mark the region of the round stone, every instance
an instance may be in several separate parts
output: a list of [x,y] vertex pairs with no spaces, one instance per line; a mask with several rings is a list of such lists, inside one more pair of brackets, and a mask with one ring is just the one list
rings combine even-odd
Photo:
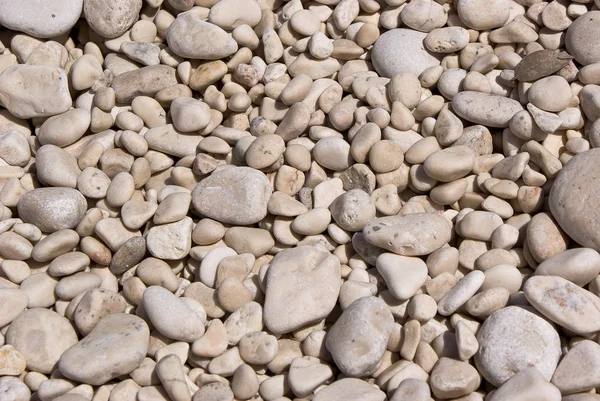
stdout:
[[111,39],[119,36],[126,32],[137,20],[142,6],[142,0],[85,0],[84,7],[84,14],[87,22],[93,30],[105,38]]
[[68,32],[77,22],[80,16],[83,5],[83,0],[24,0],[16,2],[12,0],[0,0],[0,25],[13,30],[23,32],[39,38],[50,38],[58,36]]
[[581,245],[600,251],[600,196],[598,196],[598,184],[600,180],[600,149],[595,148],[579,154],[572,158],[560,171],[551,189],[549,203],[552,214],[562,229],[574,240]]
[[75,228],[79,223],[85,214],[87,207],[87,203],[85,197],[78,191],[72,188],[56,187],[51,188],[37,188],[25,193],[20,199],[17,205],[19,216],[24,222],[33,224],[39,228],[42,232],[51,233],[63,229]]
[[522,307],[510,306],[494,313],[486,319],[479,332],[477,337],[480,347],[475,357],[476,366],[485,379],[498,388],[515,374],[524,369],[534,367],[542,374],[547,381],[551,379],[562,353],[559,335],[550,322]]
[[271,183],[262,172],[246,167],[238,167],[221,170],[202,180],[195,188],[192,193],[192,202],[195,209],[204,216],[214,219],[220,222],[238,225],[247,225],[257,223],[267,215],[267,205],[272,193]]
[[46,374],[54,371],[56,364],[64,351],[77,343],[77,334],[68,320],[55,312],[40,308],[34,308],[23,312],[11,323],[6,335],[6,343],[13,346],[25,357],[28,370]]
[[565,45],[568,52],[571,55],[580,63],[584,65],[600,62],[600,43],[597,39],[600,34],[600,11],[595,10],[585,13],[575,20],[568,28],[565,38]]
[[372,50],[371,59],[376,70],[380,76],[391,77],[400,73],[408,73],[418,76],[426,69],[440,64],[440,60],[437,56],[425,49],[424,40],[427,35],[426,33],[415,31],[408,29],[400,28],[391,30],[381,35],[374,45]]

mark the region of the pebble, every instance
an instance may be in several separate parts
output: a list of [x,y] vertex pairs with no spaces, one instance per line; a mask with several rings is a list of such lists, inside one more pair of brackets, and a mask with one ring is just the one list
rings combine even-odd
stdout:
[[[206,22],[200,19],[192,13],[182,13],[171,24],[168,29],[166,38],[171,50],[180,57],[195,59],[210,60],[220,59],[234,54],[238,49],[238,45],[223,29],[211,22]],[[223,18],[235,20],[231,14],[226,14]],[[202,39],[208,36],[211,38],[210,42]],[[223,14],[222,11],[217,14]]]
[[363,230],[364,236],[367,242],[373,246],[380,247],[401,255],[410,256],[416,256],[427,255],[440,248],[450,240],[451,232],[451,225],[445,218],[438,214],[432,213],[416,213],[412,214],[384,217],[372,220]]
[[14,377],[7,376],[0,378],[0,394],[4,395],[8,401],[25,401],[29,400],[31,396],[31,392],[29,388],[19,379]]
[[19,289],[13,288],[0,288],[0,298],[1,302],[4,307],[0,315],[0,324],[3,328],[7,326],[25,310],[28,304],[28,298],[27,293]]
[[597,35],[598,30],[598,26],[596,22],[600,19],[600,11],[595,10],[587,12],[579,17],[571,23],[566,32],[565,39],[565,45],[569,53],[581,64],[585,66],[600,61],[600,48],[597,43],[590,39]]
[[549,383],[546,378],[534,367],[521,370],[513,376],[507,381],[490,396],[490,401],[501,401],[508,400],[523,401],[531,398],[542,399],[550,401],[557,401],[561,400],[561,395],[560,390],[553,385]]
[[471,365],[465,362],[454,360],[450,358],[442,357],[435,365],[431,373],[431,387],[433,394],[437,397],[442,399],[451,398],[456,398],[469,395],[478,388],[481,383],[481,377],[475,368]]
[[382,401],[386,399],[386,394],[377,387],[366,382],[365,381],[353,378],[343,378],[323,388],[316,393],[313,399],[315,401],[339,401],[351,399],[353,398],[365,401]]
[[[136,316],[120,313],[107,316],[101,320],[87,336],[63,353],[58,363],[59,371],[67,378],[96,386],[101,385],[114,378],[131,372],[138,367],[146,355],[148,348],[150,334],[148,326],[142,319]],[[107,364],[112,369],[106,369]]]
[[204,216],[214,219],[220,222],[241,225],[253,224],[263,219],[267,213],[267,205],[272,192],[269,182],[263,173],[246,167],[240,167],[233,169],[226,169],[214,173],[200,182],[194,189],[192,193],[192,203],[195,209]]
[[535,276],[526,281],[523,290],[528,301],[547,318],[573,332],[584,335],[598,331],[600,326],[598,319],[600,315],[600,298],[588,291],[558,276]]
[[41,65],[12,65],[4,70],[0,75],[0,95],[3,104],[10,113],[16,117],[24,119],[35,117],[48,117],[66,112],[73,103],[68,88],[68,79],[65,71],[56,67]]
[[35,1],[31,1],[22,2],[17,5],[9,0],[4,0],[0,3],[0,7],[3,11],[0,17],[0,24],[9,29],[26,33],[37,38],[53,38],[68,33],[72,27],[76,24],[79,19],[83,6],[83,0],[53,1],[41,3]]
[[529,368],[536,368],[546,381],[550,381],[559,361],[561,351],[559,335],[551,324],[544,319],[522,307],[514,306],[509,306],[494,313],[485,320],[477,336],[480,347],[479,351],[475,356],[475,362],[478,370],[484,378],[494,385],[498,387],[522,370]]
[[535,275],[548,276],[559,276],[582,287],[589,283],[600,274],[600,256],[595,250],[588,248],[575,248],[557,254],[547,259],[538,265],[535,271]]
[[550,191],[549,204],[553,216],[562,229],[575,241],[582,245],[600,251],[600,239],[597,234],[594,216],[596,216],[594,198],[590,196],[593,187],[592,183],[598,174],[596,167],[596,161],[600,156],[600,151],[592,149],[576,156],[560,171]]
[[55,312],[45,309],[33,308],[21,313],[10,325],[6,334],[6,344],[10,345],[17,349],[25,359],[29,370],[46,374],[52,373],[55,369],[61,355],[68,349],[76,344],[78,340],[77,335],[69,321]]
[[152,286],[147,288],[144,292],[142,304],[146,313],[153,325],[164,335],[174,340],[189,342],[193,342],[202,336],[205,330],[204,325],[204,320],[196,312],[165,288],[158,286]]
[[470,28],[480,30],[486,30],[499,27],[503,25],[509,20],[511,8],[509,0],[494,0],[490,2],[479,0],[461,0],[457,2],[456,7],[460,21]]
[[[408,73],[418,77],[425,69],[441,64],[439,59],[425,48],[423,42],[428,34],[402,28],[398,28],[386,32],[379,37],[373,46],[371,57],[374,66],[377,72],[382,76],[390,78],[400,73]],[[411,57],[405,57],[404,54],[411,54]]]
[[109,39],[117,38],[123,34],[134,24],[138,17],[142,6],[142,0],[109,0],[105,1],[93,0],[84,0],[83,10],[85,18],[90,27],[97,33],[102,36]]
[[458,116],[476,124],[480,124],[491,127],[503,128],[507,127],[512,117],[524,108],[518,101],[506,97],[478,92],[470,91],[465,91],[457,94],[452,100],[452,107]]
[[371,296],[367,296],[357,300],[347,307],[339,318],[329,331],[326,340],[327,349],[331,354],[337,366],[346,376],[355,377],[363,377],[373,373],[382,358],[392,331],[394,319],[386,304],[381,299]]
[[377,257],[376,265],[377,269],[385,281],[390,292],[396,299],[405,300],[411,299],[425,283],[427,278],[427,265],[421,259],[414,257],[397,255],[392,253],[383,253]]
[[338,259],[316,247],[301,246],[293,249],[282,251],[272,261],[267,272],[265,292],[264,315],[264,322],[268,329],[275,333],[288,333],[309,324],[315,323],[325,318],[334,308],[340,289],[340,264]]
[[192,242],[191,238],[193,227],[193,222],[191,218],[186,217],[176,223],[164,224],[153,227],[149,230],[146,239],[146,246],[151,255],[159,259],[174,260],[181,259],[189,253]]

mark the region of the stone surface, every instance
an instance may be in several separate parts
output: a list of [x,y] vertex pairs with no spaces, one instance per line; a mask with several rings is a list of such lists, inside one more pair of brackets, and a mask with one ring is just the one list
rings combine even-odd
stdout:
[[101,385],[116,377],[130,373],[140,365],[147,353],[150,335],[148,325],[139,317],[132,315],[118,313],[107,316],[99,322],[90,334],[62,354],[59,361],[58,367],[61,373],[68,378],[80,382],[93,385]]
[[564,231],[574,240],[581,245],[600,251],[600,231],[596,222],[600,219],[599,211],[600,199],[596,194],[596,183],[600,178],[600,149],[591,149],[572,158],[560,171],[552,187],[549,198],[549,205],[553,216]]
[[283,251],[276,256],[271,262],[267,273],[265,293],[264,314],[265,325],[274,333],[287,333],[323,319],[332,311],[336,303],[340,289],[340,263],[335,257],[316,247],[302,246],[296,248]]
[[552,378],[552,383],[564,394],[569,394],[589,391],[600,386],[600,378],[590,372],[597,372],[600,368],[600,345],[595,342],[587,340],[582,340],[573,346],[562,359],[555,372]]
[[539,311],[549,319],[575,333],[584,335],[600,331],[600,298],[588,291],[558,276],[535,276],[526,281],[523,290],[528,301]]
[[58,36],[68,32],[77,22],[80,16],[83,5],[83,0],[56,0],[52,1],[36,0],[29,0],[17,2],[9,0],[2,0],[0,3],[0,24],[5,27],[17,31],[24,32],[35,37],[42,38],[50,38]]
[[433,213],[417,213],[413,214],[393,216],[378,218],[371,221],[363,230],[364,237],[371,245],[383,248],[398,254],[409,256],[414,256],[427,255],[440,248],[450,240],[452,227],[449,221],[441,215]]
[[69,188],[53,187],[55,188],[38,188],[27,192],[20,198],[17,208],[21,217],[24,221],[36,225],[42,232],[51,233],[62,229],[75,228],[79,223],[85,214],[87,207],[87,203],[84,197],[75,189]]
[[[371,56],[373,64],[377,72],[382,76],[387,77],[391,77],[400,73],[409,73],[418,77],[426,68],[439,65],[440,61],[437,56],[425,49],[423,42],[427,34],[403,28],[397,28],[389,31],[381,35],[375,43],[373,47]],[[407,57],[408,53],[411,57]]]
[[[170,47],[174,53],[182,57],[195,59],[214,60],[226,57],[231,55],[237,51],[238,47],[237,43],[222,29],[218,26],[212,23],[203,21],[191,13],[184,13],[177,17],[168,29],[166,38]],[[211,40],[205,40],[208,36]]]
[[6,334],[6,343],[13,346],[25,357],[28,369],[34,371],[46,374],[53,372],[60,357],[67,349],[77,343],[77,334],[68,320],[55,312],[46,309],[34,308],[21,313],[11,324]]
[[314,396],[313,401],[384,401],[386,398],[386,394],[377,387],[359,379],[349,378],[345,378],[335,382],[320,390]]
[[190,217],[186,217],[179,221],[173,223],[154,226],[150,229],[146,238],[146,243],[148,251],[155,257],[160,259],[173,260],[181,259],[187,255],[191,247],[192,240],[191,239],[193,226],[193,222]]
[[475,362],[479,371],[486,380],[498,387],[520,371],[534,366],[548,382],[551,378],[561,355],[561,351],[559,335],[549,322],[524,308],[515,306],[509,306],[494,313],[486,319],[477,336],[480,347],[479,351],[475,356]]
[[85,0],[83,8],[85,18],[91,28],[96,32],[102,36],[109,39],[115,38],[126,32],[135,22],[138,18],[142,5],[142,0]]
[[72,101],[69,91],[67,74],[60,68],[42,65],[14,65],[5,69],[0,75],[0,105],[8,109],[11,114],[18,118],[47,117],[65,112],[71,107]]
[[527,401],[532,399],[550,401],[561,401],[561,395],[560,390],[546,380],[546,379],[536,368],[532,367],[521,370],[513,376],[489,397],[489,401]]
[[142,303],[145,311],[153,325],[164,335],[172,339],[180,341],[192,342],[201,337],[204,333],[204,319],[185,303],[169,291],[162,287],[158,286],[150,286],[144,293]]
[[567,51],[580,63],[584,66],[590,64],[600,62],[600,44],[595,39],[600,33],[600,11],[595,10],[586,13],[578,17],[568,28],[565,38],[565,43]]
[[457,115],[471,122],[488,126],[501,128],[508,127],[509,122],[514,115],[523,109],[523,106],[516,100],[497,95],[471,91],[463,91],[454,96],[452,100],[452,107]]
[[337,366],[346,376],[355,377],[362,377],[372,374],[383,356],[393,328],[394,319],[386,304],[381,299],[371,296],[367,296],[357,300],[347,307],[329,331],[326,338],[326,347],[331,354]]
[[259,171],[245,167],[239,167],[222,170],[202,180],[194,189],[192,193],[192,203],[195,209],[203,215],[221,222],[239,225],[255,224],[267,215],[267,205],[272,192],[271,186],[265,175]]

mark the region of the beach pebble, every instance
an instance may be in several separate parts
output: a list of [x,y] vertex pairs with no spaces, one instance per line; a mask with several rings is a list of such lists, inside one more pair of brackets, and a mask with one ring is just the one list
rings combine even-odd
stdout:
[[87,205],[85,198],[76,190],[69,188],[38,188],[27,192],[21,197],[17,206],[20,214],[26,222],[33,224],[43,232],[50,233],[67,228],[75,228],[79,223],[83,217],[86,211]]
[[26,361],[29,370],[46,374],[52,373],[55,369],[61,355],[68,349],[76,344],[78,340],[77,335],[69,321],[55,312],[46,309],[34,308],[23,312],[11,323],[6,334],[6,343],[13,346],[22,354]]
[[557,401],[561,400],[561,395],[560,390],[546,380],[546,378],[534,367],[521,370],[513,376],[494,392],[490,397],[490,401],[509,401],[507,400],[523,401],[533,397],[550,401]]
[[[222,28],[210,22],[205,22],[192,13],[181,13],[173,22],[168,29],[166,38],[171,50],[180,57],[195,59],[212,60],[220,59],[231,55],[237,51],[238,46],[234,39],[229,36]],[[232,18],[231,22],[235,20],[231,14],[226,13],[222,18]],[[235,1],[229,1],[224,7],[230,6]],[[202,40],[208,36],[212,37],[210,41]],[[243,14],[245,19],[247,14]],[[217,14],[223,14],[223,11]]]
[[335,305],[340,289],[340,265],[338,260],[334,257],[316,247],[303,246],[283,251],[276,256],[271,263],[267,272],[265,293],[264,316],[265,324],[270,331],[277,333],[287,333],[312,323],[318,322],[329,314]]
[[83,10],[86,21],[93,30],[105,38],[112,39],[121,35],[131,27],[138,18],[142,5],[142,0],[109,0],[105,1],[93,0],[84,0]]
[[413,214],[393,216],[378,218],[373,220],[364,228],[363,233],[367,242],[374,246],[383,248],[398,254],[408,256],[416,256],[427,255],[440,248],[450,240],[452,226],[445,218],[438,214],[432,213],[416,213]]
[[[121,313],[108,315],[98,323],[91,333],[61,355],[58,365],[60,372],[66,377],[79,382],[94,385],[101,385],[114,378],[131,372],[138,367],[146,355],[149,342],[149,327],[140,317]],[[106,369],[107,364],[112,369]]]
[[565,355],[559,364],[552,378],[552,383],[564,394],[584,392],[588,391],[598,386],[598,379],[587,373],[596,369],[600,363],[600,345],[595,342],[587,340],[582,340],[574,345]]
[[31,391],[24,382],[17,378],[8,376],[0,378],[0,394],[6,397],[7,401],[26,401],[30,400],[31,395]]
[[158,286],[151,286],[144,291],[143,300],[142,304],[146,313],[154,326],[164,335],[174,340],[192,342],[201,337],[205,331],[203,318],[187,305],[165,288]]
[[346,376],[355,377],[363,377],[374,372],[383,355],[392,331],[394,319],[386,304],[381,299],[371,296],[358,299],[347,308],[329,331],[326,340],[326,345],[337,366]]
[[0,75],[0,97],[3,105],[13,115],[19,118],[48,117],[66,112],[70,108],[72,101],[68,86],[68,79],[65,71],[56,67],[41,65],[14,65],[5,69]]
[[511,8],[509,0],[495,0],[491,1],[475,0],[459,0],[456,5],[458,14],[462,22],[470,28],[481,30],[487,30],[499,27],[505,24],[509,18]]
[[410,299],[424,285],[427,278],[427,265],[420,259],[416,257],[404,256],[388,253],[383,253],[377,257],[376,265],[378,271],[384,279],[391,294],[396,298],[400,300]]
[[575,156],[559,173],[550,192],[549,203],[552,214],[562,229],[572,238],[581,245],[595,249],[596,251],[600,250],[600,241],[595,224],[596,208],[595,197],[590,196],[593,186],[590,184],[598,174],[596,161],[600,156],[600,150],[592,149]]
[[595,63],[600,61],[600,47],[596,41],[592,40],[598,33],[598,26],[597,21],[600,20],[600,11],[595,10],[587,12],[576,19],[568,28],[565,37],[565,45],[569,53],[580,63],[584,66],[590,64]]
[[496,95],[470,91],[465,91],[459,93],[453,97],[452,102],[453,110],[461,117],[471,122],[484,125],[490,127],[496,127],[500,128],[507,127],[512,117],[524,108],[518,101],[508,98]]
[[38,38],[51,38],[59,36],[68,32],[77,22],[80,16],[83,5],[83,0],[53,1],[40,3],[34,0],[20,2],[17,7],[14,3],[9,0],[0,2],[0,7],[3,11],[0,16],[0,24],[9,29],[26,33]]
[[214,219],[220,222],[241,225],[253,224],[264,218],[267,213],[267,205],[272,192],[269,182],[264,174],[259,171],[245,167],[239,167],[234,169],[226,169],[215,173],[201,181],[194,189],[192,193],[192,203],[195,209],[204,216]]
[[526,281],[523,289],[526,297],[532,305],[549,319],[575,333],[584,335],[598,331],[600,326],[600,298],[588,291],[558,276],[535,276]]
[[[374,45],[372,51],[372,62],[377,72],[382,76],[391,78],[393,76],[400,73],[409,73],[413,75],[418,76],[427,68],[439,65],[440,60],[426,49],[423,42],[428,34],[403,28],[393,29],[381,35]],[[405,54],[411,54],[411,57],[404,57]]]
[[151,255],[159,259],[174,260],[181,259],[189,253],[192,242],[191,238],[193,227],[193,222],[191,218],[186,217],[181,220],[173,223],[154,226],[148,232],[146,239],[146,246]]
[[498,387],[522,370],[528,368],[535,367],[547,381],[551,379],[561,355],[560,342],[558,334],[551,323],[524,308],[516,306],[509,306],[494,313],[486,319],[477,336],[480,347],[479,351],[475,356],[475,362],[478,370],[484,378]]
[[314,401],[340,401],[347,400],[351,397],[356,397],[361,400],[366,401],[382,401],[386,399],[386,394],[377,387],[366,382],[365,381],[353,378],[345,378],[335,382],[320,390],[315,394]]

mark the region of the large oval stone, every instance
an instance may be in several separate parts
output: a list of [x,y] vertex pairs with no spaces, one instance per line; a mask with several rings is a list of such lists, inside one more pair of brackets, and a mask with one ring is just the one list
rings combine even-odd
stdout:
[[425,49],[424,40],[427,34],[409,29],[400,28],[388,31],[380,36],[373,46],[371,57],[373,65],[380,76],[391,77],[400,73],[408,73],[418,76],[426,69],[440,64],[440,60],[437,56]]
[[312,246],[301,246],[279,252],[272,261],[267,272],[264,311],[264,321],[269,330],[275,333],[287,333],[309,324],[317,322],[325,318],[334,309],[339,293],[341,284],[340,277],[340,265],[339,260],[329,253]]
[[33,224],[39,228],[42,232],[51,233],[63,229],[71,229],[76,227],[85,214],[87,207],[87,203],[85,197],[78,191],[72,188],[58,187],[52,188],[39,188],[26,192],[20,199],[17,205],[19,216],[24,222]]
[[215,173],[201,181],[192,192],[192,202],[195,209],[204,216],[226,223],[238,225],[247,225],[257,223],[267,215],[267,205],[272,193],[271,183],[262,172],[246,167],[237,168],[228,168]]
[[566,233],[579,244],[600,251],[600,148],[595,148],[579,154],[572,158],[560,171],[550,191],[549,202],[550,209],[557,222]]
[[521,370],[534,367],[540,372],[547,381],[551,379],[562,353],[559,335],[551,323],[522,307],[510,306],[494,313],[486,319],[477,336],[480,347],[478,352],[475,356],[475,363],[480,373],[494,386],[499,387]]
[[76,24],[80,17],[83,5],[83,0],[22,0],[18,1],[10,0],[0,0],[0,24],[9,29],[26,33],[39,38],[50,38],[58,36],[68,32]]
[[61,373],[68,378],[80,382],[92,385],[101,385],[114,378],[131,372],[138,367],[145,357],[148,350],[150,335],[149,327],[144,320],[134,315],[118,313],[107,316],[101,320],[91,332],[82,340],[64,352],[60,358],[58,366]]
[[372,296],[360,298],[347,307],[329,331],[326,338],[326,346],[333,358],[337,366],[346,376],[355,377],[362,377],[372,374],[376,369],[387,347],[394,323],[394,319],[386,303],[380,299]]

